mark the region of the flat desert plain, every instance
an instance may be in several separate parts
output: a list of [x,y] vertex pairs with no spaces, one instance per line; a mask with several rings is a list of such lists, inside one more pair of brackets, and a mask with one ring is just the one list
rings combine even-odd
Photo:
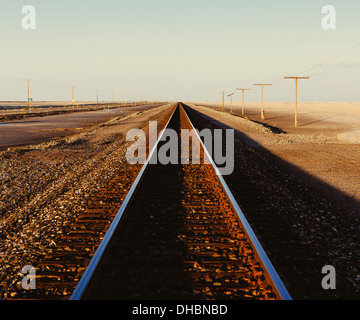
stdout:
[[[334,138],[340,141],[351,143],[360,143],[360,103],[351,102],[347,103],[343,102],[304,102],[298,103],[298,127],[295,128],[295,102],[264,102],[264,106],[265,120],[261,120],[261,103],[257,102],[244,102],[244,117],[256,121],[260,121],[265,124],[276,127],[290,134],[311,134],[317,136],[321,136]],[[233,102],[232,106],[234,115],[242,115],[242,102]],[[222,106],[222,102],[193,102],[197,105],[212,106],[221,110]],[[231,108],[231,104],[226,102],[224,108],[225,112],[230,112]]]
[[233,102],[231,112],[231,104],[227,102],[222,112],[222,102],[193,102],[191,105],[201,112],[245,134],[251,139],[252,143],[265,148],[276,156],[284,160],[326,183],[318,187],[324,189],[324,185],[332,186],[324,192],[331,192],[328,196],[340,199],[342,194],[348,195],[343,201],[348,201],[348,196],[356,201],[350,205],[349,212],[360,214],[360,190],[359,186],[360,180],[360,103],[337,103],[333,102],[325,103],[298,103],[298,127],[294,126],[295,103],[291,102],[264,102],[265,120],[261,120],[261,103],[256,102],[244,103],[244,116],[242,116],[242,102]]

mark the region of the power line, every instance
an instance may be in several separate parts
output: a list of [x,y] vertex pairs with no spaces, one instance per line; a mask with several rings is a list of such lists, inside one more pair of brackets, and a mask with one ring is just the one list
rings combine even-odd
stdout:
[[339,65],[335,66],[329,70],[318,73],[316,73],[311,77],[316,77],[325,75],[336,72],[344,70],[354,66],[360,64],[360,61],[357,61],[347,65]]
[[304,73],[308,73],[308,72],[318,68],[324,65],[325,65],[330,62],[335,60],[340,57],[355,49],[356,47],[360,46],[360,42],[358,43],[349,49],[323,62],[308,69],[297,73],[299,74]]

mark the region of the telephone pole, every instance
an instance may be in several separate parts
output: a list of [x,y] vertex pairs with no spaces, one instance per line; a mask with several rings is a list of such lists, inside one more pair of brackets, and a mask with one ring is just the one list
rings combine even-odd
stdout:
[[223,90],[222,95],[222,111],[224,111],[224,96],[225,92]]
[[298,80],[303,79],[309,79],[309,77],[290,76],[291,77],[284,77],[284,79],[295,79],[295,127],[298,127],[298,118],[297,107],[298,101],[297,94]]
[[245,90],[249,90],[251,89],[246,89],[243,88],[239,89],[235,89],[237,90],[241,90],[242,92],[242,116],[244,116],[244,92]]
[[264,120],[265,118],[264,110],[263,99],[263,87],[266,86],[270,86],[273,84],[254,84],[254,86],[261,86],[262,88],[262,104],[261,115],[261,119]]
[[98,101],[98,88],[97,91],[97,106],[99,104]]
[[75,99],[74,98],[74,86],[72,86],[72,107],[74,108]]
[[30,107],[30,84],[29,86],[30,81],[31,80],[27,79],[27,94],[28,100],[27,98],[28,102],[27,100],[27,107],[29,113]]
[[231,108],[230,113],[232,113],[232,96],[235,94],[233,93],[231,94],[229,94],[228,97],[230,97],[231,104]]

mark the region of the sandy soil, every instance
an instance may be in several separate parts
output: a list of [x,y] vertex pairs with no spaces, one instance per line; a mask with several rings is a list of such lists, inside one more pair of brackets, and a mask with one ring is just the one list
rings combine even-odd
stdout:
[[62,138],[72,134],[84,132],[90,127],[109,120],[115,117],[123,116],[137,111],[141,111],[157,107],[158,105],[145,105],[143,106],[138,106],[99,110],[83,112],[68,113],[56,115],[39,117],[33,117],[25,119],[0,122],[0,150],[5,150],[10,147],[41,143]]
[[[298,103],[298,127],[295,129],[295,104],[291,102],[264,102],[265,120],[261,120],[261,103],[253,102],[248,102],[244,104],[244,116],[249,119],[260,122],[279,128],[289,134],[309,134],[330,137],[345,143],[360,143],[360,103]],[[221,103],[211,102],[196,102],[197,105],[203,105],[212,106],[218,110],[222,109]],[[238,102],[233,102],[233,113],[239,115],[242,113],[242,104]],[[230,112],[231,108],[230,103],[226,103],[224,108],[226,112]]]
[[[259,123],[245,119],[237,115],[232,115],[227,112],[223,112],[219,111],[215,108],[196,106],[197,110],[222,122],[235,129],[244,133],[250,138],[280,158],[292,164],[338,190],[359,201],[360,197],[359,179],[360,175],[360,144],[338,139],[337,135],[349,130],[349,122],[354,124],[354,130],[360,129],[360,123],[350,118],[348,123],[338,121],[338,126],[332,126],[331,120],[324,120],[317,122],[315,114],[308,116],[312,123],[305,126],[297,128],[293,128],[289,117],[287,121],[283,118],[280,128],[288,133],[274,133],[274,129],[265,126]],[[274,119],[269,119],[265,124],[273,124]],[[331,197],[337,197],[337,194],[332,194]]]

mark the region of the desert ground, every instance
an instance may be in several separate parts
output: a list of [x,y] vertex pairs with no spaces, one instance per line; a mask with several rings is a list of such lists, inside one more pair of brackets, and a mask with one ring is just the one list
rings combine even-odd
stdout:
[[233,103],[233,113],[230,114],[231,107],[230,103],[226,103],[223,113],[221,103],[212,102],[194,102],[198,109],[220,121],[244,133],[274,154],[292,164],[300,168],[353,198],[359,201],[360,197],[359,181],[360,177],[360,103],[298,103],[298,128],[294,127],[294,115],[295,105],[291,102],[278,102],[264,103],[265,120],[261,120],[261,103],[245,103],[244,117],[241,117],[242,109],[242,103]]
[[[257,102],[244,102],[244,117],[254,121],[258,121],[271,126],[279,128],[289,134],[309,134],[319,136],[334,138],[342,142],[355,143],[360,143],[360,103],[348,102],[350,103],[340,102],[298,102],[298,128],[294,127],[295,111],[295,102],[264,102],[265,120],[261,120],[261,103]],[[194,104],[212,106],[218,109],[222,110],[222,103],[218,102],[194,102]],[[234,114],[241,115],[242,111],[242,102],[233,102],[232,106]],[[225,111],[229,112],[231,109],[231,104],[227,101],[224,106]]]
[[[15,288],[19,286],[21,266],[34,264],[54,248],[62,234],[77,215],[84,211],[87,204],[101,186],[106,186],[120,166],[124,166],[126,149],[129,144],[126,140],[126,133],[133,128],[148,128],[148,121],[163,120],[169,113],[169,105],[150,105],[144,106],[108,109],[55,115],[16,120],[3,120],[0,124],[0,221],[0,297],[5,299],[16,297]],[[243,135],[243,141],[255,150],[265,149],[274,156],[299,169],[304,173],[304,181],[333,201],[338,203],[345,210],[341,213],[348,226],[353,224],[352,235],[359,232],[360,201],[359,180],[360,174],[360,144],[358,133],[360,129],[360,104],[311,103],[299,105],[299,127],[294,128],[293,103],[265,104],[265,120],[260,120],[260,103],[246,104],[245,117],[241,117],[241,104],[234,103],[231,115],[229,102],[223,112],[219,103],[207,102],[195,102],[187,104],[208,117],[217,121],[225,128],[232,128]],[[336,226],[330,218],[324,218],[329,212],[319,213],[310,212],[308,217],[304,215],[299,221],[315,240],[314,234],[320,234],[323,224],[335,229],[333,239],[337,240],[337,232],[341,229],[341,237],[347,238],[353,261],[358,261],[359,252],[355,236],[346,236],[347,232],[336,217]],[[330,246],[334,259],[349,259],[348,252],[343,248],[344,240]],[[356,265],[351,262],[347,272],[352,286],[359,288],[360,275]],[[304,231],[302,238],[312,241]]]
[[[115,117],[119,117],[133,112],[146,110],[160,105],[159,104],[149,105],[117,106],[97,108],[90,111],[86,110],[74,110],[62,107],[58,107],[55,111],[52,109],[46,112],[56,112],[54,115],[46,116],[39,115],[40,112],[44,112],[44,109],[37,109],[30,117],[28,113],[21,112],[16,114],[14,109],[8,111],[14,115],[27,116],[17,120],[11,120],[3,119],[0,123],[0,150],[6,150],[7,148],[41,143],[46,141],[55,140],[77,133],[80,133],[97,124],[106,122]],[[0,118],[2,114],[0,111]]]
[[[19,273],[24,265],[34,263],[58,241],[64,228],[81,212],[88,199],[96,196],[98,188],[107,184],[126,160],[125,156],[127,147],[130,143],[126,141],[126,133],[133,128],[146,128],[149,121],[161,119],[167,115],[168,105],[137,107],[126,109],[103,110],[103,112],[91,111],[84,114],[76,113],[70,115],[48,116],[36,119],[32,118],[29,122],[17,124],[28,130],[32,131],[32,126],[39,122],[48,125],[52,130],[36,132],[43,138],[39,141],[36,137],[28,139],[26,145],[18,146],[17,138],[3,141],[9,148],[0,152],[0,298],[11,298],[19,285]],[[64,119],[74,115],[74,128],[70,128],[63,137],[59,136],[57,128],[64,128]],[[83,129],[77,130],[81,121]],[[6,126],[6,130],[12,127]]]

